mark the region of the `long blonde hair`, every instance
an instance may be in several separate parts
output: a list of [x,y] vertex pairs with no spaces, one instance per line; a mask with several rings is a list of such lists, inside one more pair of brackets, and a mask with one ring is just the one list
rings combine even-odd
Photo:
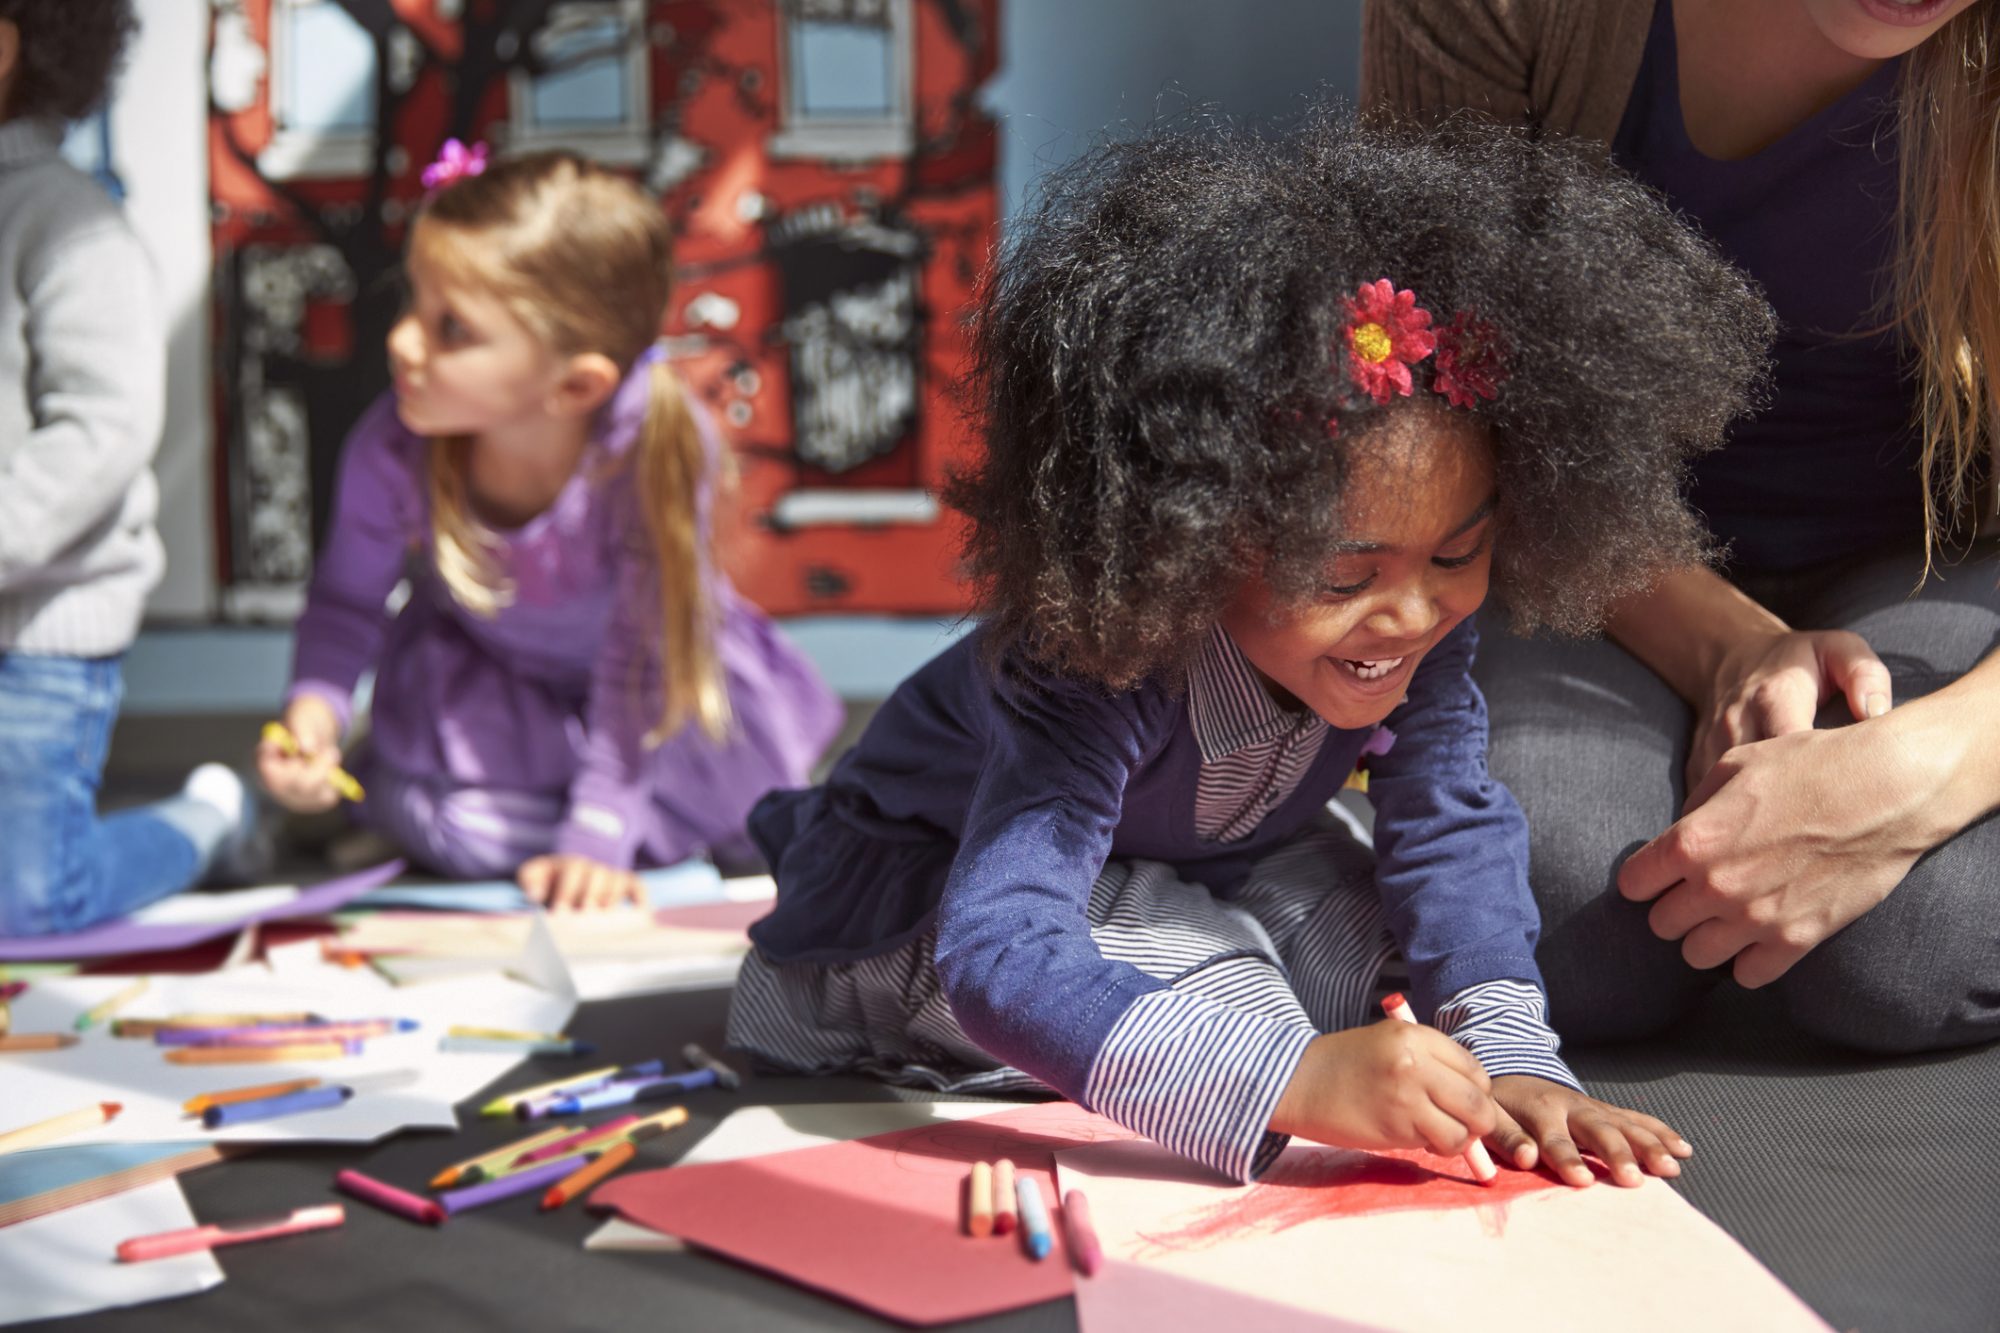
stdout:
[[1899,100],[1900,211],[1893,297],[1896,316],[1917,358],[1920,379],[1921,465],[1926,483],[1925,540],[1927,570],[1939,544],[1953,542],[1968,517],[1977,531],[1976,483],[1981,455],[2000,444],[2000,399],[1991,378],[2000,374],[2000,68],[2000,12],[1990,0],[1979,0],[1906,57]]
[[[493,294],[528,330],[559,356],[601,353],[627,372],[657,339],[671,295],[671,231],[661,209],[632,183],[571,154],[549,151],[507,160],[444,188],[425,204],[417,224],[442,242],[445,261]],[[715,608],[710,590],[711,534],[702,510],[712,471],[708,452],[676,373],[659,359],[650,368],[644,422],[629,459],[657,575],[662,709],[659,725],[646,739],[656,745],[694,720],[711,739],[724,737],[732,720],[714,632]],[[440,439],[430,451],[429,478],[435,558],[439,575],[458,602],[488,616],[511,601],[512,589],[497,566],[498,537],[474,516],[467,498],[469,439]]]

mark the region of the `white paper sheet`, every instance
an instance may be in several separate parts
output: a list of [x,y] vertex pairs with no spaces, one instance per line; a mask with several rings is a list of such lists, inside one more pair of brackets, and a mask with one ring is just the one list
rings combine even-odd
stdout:
[[[5,1087],[3,1128],[26,1124],[100,1101],[118,1101],[125,1109],[116,1119],[67,1143],[177,1141],[206,1138],[229,1142],[372,1141],[403,1128],[456,1128],[453,1106],[512,1069],[523,1057],[506,1054],[440,1053],[437,1040],[453,1024],[559,1032],[576,1009],[575,990],[546,930],[537,928],[507,970],[399,990],[369,970],[293,961],[283,972],[257,965],[208,974],[155,976],[149,989],[118,1014],[138,1019],[187,1012],[314,1012],[330,1018],[403,1017],[419,1021],[418,1030],[369,1040],[363,1054],[345,1059],[284,1064],[174,1065],[151,1040],[112,1037],[108,1024],[89,1030],[77,1046],[58,1051],[0,1053],[0,1085]],[[339,1108],[208,1131],[182,1113],[181,1103],[201,1093],[309,1076],[336,1082],[340,1077],[403,1068],[421,1071],[417,1084],[358,1095]],[[64,977],[41,980],[13,1003],[15,1031],[70,1031],[75,1015],[128,984],[124,977]]]
[[[677,1166],[724,1161],[856,1139],[947,1120],[967,1119],[1007,1109],[1004,1104],[989,1102],[871,1102],[746,1107],[732,1113],[678,1160]],[[672,1251],[684,1248],[681,1241],[614,1216],[584,1241],[584,1249]]]
[[81,1314],[197,1293],[221,1284],[225,1275],[210,1252],[203,1251],[137,1264],[118,1263],[115,1247],[123,1240],[197,1225],[178,1182],[168,1179],[0,1230],[0,1325]]
[[1058,1152],[1061,1191],[1083,1190],[1107,1261],[1097,1277],[1077,1284],[1078,1316],[1082,1333],[1152,1333],[1202,1315],[1201,1304],[1219,1294],[1246,1303],[1242,1326],[1273,1329],[1360,1328],[1436,1333],[1475,1328],[1491,1333],[1589,1327],[1667,1333],[1696,1328],[1717,1333],[1828,1333],[1827,1325],[1731,1238],[1656,1178],[1632,1190],[1601,1183],[1581,1190],[1558,1186],[1466,1206],[1392,1208],[1392,1191],[1413,1187],[1396,1172],[1374,1200],[1377,1211],[1348,1211],[1345,1203],[1375,1185],[1369,1155],[1295,1144],[1257,1185],[1222,1185],[1211,1175],[1149,1141],[1129,1141]]

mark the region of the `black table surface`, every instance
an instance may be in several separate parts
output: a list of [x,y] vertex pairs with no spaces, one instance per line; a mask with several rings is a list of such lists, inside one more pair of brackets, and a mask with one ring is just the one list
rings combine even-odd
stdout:
[[[1767,1005],[1739,993],[1719,1001],[1672,1041],[1572,1055],[1594,1093],[1659,1113],[1698,1146],[1679,1188],[1840,1330],[1989,1330],[2000,1327],[2000,1171],[1992,1143],[2000,1097],[2000,1047],[1902,1061],[1860,1061],[1787,1030]],[[427,1229],[354,1200],[339,1231],[217,1251],[228,1281],[201,1295],[41,1325],[72,1330],[227,1333],[291,1329],[408,1333],[554,1333],[651,1328],[779,1331],[894,1327],[865,1312],[705,1253],[584,1252],[581,1241],[603,1221],[577,1204],[547,1215],[526,1195]],[[452,1162],[521,1135],[516,1123],[477,1117],[475,1108],[496,1092],[552,1079],[575,1064],[545,1059],[522,1066],[461,1106],[461,1132],[407,1131],[374,1146],[274,1147],[180,1177],[197,1218],[250,1218],[335,1199],[331,1177],[344,1166],[411,1186]],[[591,1003],[581,1007],[568,1030],[598,1045],[607,1062],[671,1056],[690,1040],[720,1054],[728,991],[712,990]],[[891,1089],[860,1079],[751,1078],[738,1093],[709,1089],[688,1096],[691,1125],[645,1144],[639,1165],[667,1166],[731,1110],[744,1105],[896,1099]],[[952,1327],[989,1333],[1038,1333],[1076,1328],[1074,1303],[1066,1299]]]

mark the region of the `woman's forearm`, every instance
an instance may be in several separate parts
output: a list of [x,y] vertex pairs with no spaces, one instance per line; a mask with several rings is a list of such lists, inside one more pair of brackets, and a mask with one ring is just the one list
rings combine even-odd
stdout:
[[1624,601],[1615,608],[1606,626],[1608,635],[1657,674],[1686,701],[1697,705],[1704,699],[1727,651],[1751,638],[1784,634],[1789,627],[1770,611],[1712,571],[1696,567],[1675,572],[1650,591]]
[[1950,685],[1898,707],[1877,725],[1887,725],[1911,757],[1936,770],[1939,780],[1934,801],[1930,845],[1938,844],[2000,807],[2000,653],[1994,653]]

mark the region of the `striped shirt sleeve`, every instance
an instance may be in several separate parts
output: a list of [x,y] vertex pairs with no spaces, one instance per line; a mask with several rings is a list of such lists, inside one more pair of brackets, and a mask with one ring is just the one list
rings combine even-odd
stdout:
[[1274,1163],[1290,1138],[1270,1131],[1268,1125],[1308,1043],[1317,1035],[1310,1026],[1237,1010],[1205,997],[1165,989],[1141,996],[1129,1005],[1108,1034],[1090,1070],[1083,1097],[1084,1105],[1176,1152],[1206,1164],[1236,1182],[1247,1183]]
[[1539,986],[1516,980],[1502,979],[1468,986],[1450,997],[1435,1013],[1433,1025],[1471,1051],[1491,1076],[1522,1074],[1544,1078],[1581,1092],[1581,1084],[1558,1054],[1560,1039],[1546,1021],[1546,1000]]

